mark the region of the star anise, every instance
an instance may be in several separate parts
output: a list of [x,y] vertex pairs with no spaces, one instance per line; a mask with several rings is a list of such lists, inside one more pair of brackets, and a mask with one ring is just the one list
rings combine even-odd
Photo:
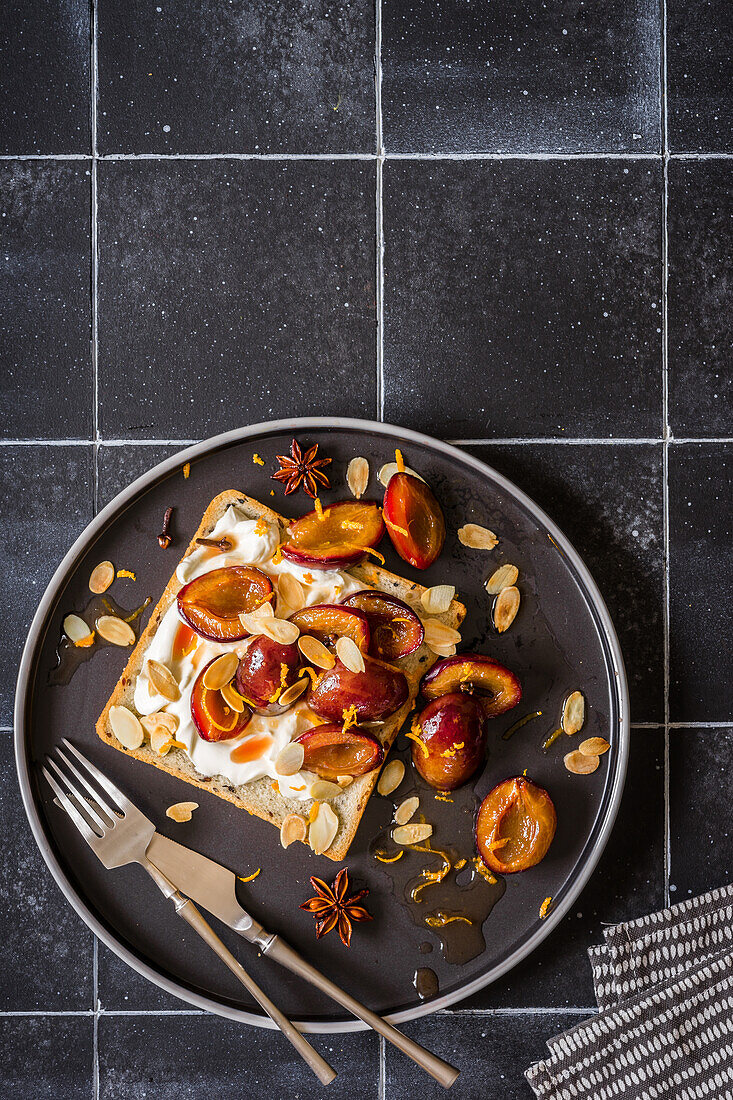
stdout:
[[345,946],[350,947],[352,928],[352,922],[367,921],[373,919],[366,909],[356,904],[369,894],[369,889],[363,889],[348,897],[349,884],[347,867],[340,870],[331,886],[313,875],[310,880],[317,895],[299,907],[312,914],[316,920],[316,937],[320,938],[336,927]]
[[293,439],[291,445],[291,455],[277,455],[277,460],[281,468],[272,475],[273,479],[286,483],[285,494],[290,495],[302,484],[304,490],[310,497],[315,498],[318,492],[318,482],[328,488],[330,483],[328,477],[322,472],[321,467],[331,464],[332,458],[316,458],[319,444],[314,444],[304,454],[297,440]]

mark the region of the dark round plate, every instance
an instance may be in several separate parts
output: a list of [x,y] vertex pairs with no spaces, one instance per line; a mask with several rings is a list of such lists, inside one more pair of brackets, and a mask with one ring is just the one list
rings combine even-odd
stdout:
[[[197,1007],[263,1026],[272,1026],[231,975],[181,923],[139,867],[106,872],[53,801],[36,764],[63,734],[70,737],[136,801],[163,832],[246,876],[261,866],[261,875],[241,889],[241,900],[266,927],[280,932],[312,962],[377,1011],[399,1021],[442,1009],[506,973],[552,932],[587,881],[606,843],[621,798],[629,741],[627,689],[621,654],[609,615],[586,567],[553,522],[510,482],[474,458],[446,444],[404,429],[367,421],[311,418],[251,426],[213,438],[161,463],[115,498],[87,528],[61,563],[42,600],[30,630],[19,673],[15,720],[17,766],[27,814],[44,859],[70,902],[98,936],[138,972]],[[556,839],[541,866],[506,879],[506,891],[485,922],[486,950],[462,966],[443,961],[434,932],[417,927],[392,890],[388,870],[370,855],[369,844],[390,820],[392,801],[375,795],[369,802],[347,860],[353,882],[368,885],[373,923],[357,925],[349,951],[333,933],[316,944],[312,918],[298,907],[311,893],[309,875],[332,877],[338,867],[298,843],[283,852],[275,829],[221,800],[102,745],[93,729],[129,654],[114,647],[101,648],[64,687],[49,684],[64,614],[82,609],[89,600],[87,581],[94,565],[106,558],[138,575],[136,584],[116,582],[111,592],[130,610],[150,594],[155,605],[209,500],[226,488],[243,491],[286,513],[304,513],[310,502],[301,492],[285,501],[281,486],[270,479],[277,453],[287,453],[292,436],[332,457],[332,488],[323,502],[347,496],[345,466],[357,454],[369,459],[372,475],[368,496],[382,496],[375,472],[401,445],[407,462],[430,482],[445,512],[448,536],[440,561],[424,574],[412,570],[387,549],[387,567],[427,584],[453,583],[468,609],[463,646],[492,654],[519,674],[525,691],[519,709],[491,722],[488,762],[474,789],[482,793],[499,780],[524,771],[553,794],[559,821]],[[213,921],[217,930],[280,1007],[310,1031],[339,1032],[364,1026]],[[582,689],[588,703],[584,736],[605,735],[613,746],[594,775],[569,775],[562,762],[570,743],[564,736],[547,754],[541,751],[542,738],[557,725],[564,696],[573,689]],[[425,815],[435,824],[434,844],[449,843],[472,856],[473,787],[449,803],[439,802],[409,771],[398,796],[419,790]],[[509,632],[499,636],[489,623],[490,601],[482,586],[487,576],[504,560],[520,567],[521,610]],[[456,538],[458,527],[473,520],[498,532],[500,544],[492,553],[465,549]],[[439,995],[421,1003],[413,986],[414,971],[425,965],[439,978]],[[177,825],[165,817],[165,807],[191,796],[201,803],[190,824]],[[174,506],[176,543],[165,553],[156,544],[163,511]],[[539,709],[544,713],[505,741],[501,736],[521,715]],[[549,916],[539,919],[541,901],[553,897]],[[409,743],[401,734],[396,750],[407,759]],[[181,476],[184,462],[191,462],[190,479]],[[427,942],[436,947],[428,956],[419,950]],[[264,467],[253,463],[254,451],[264,458]]]

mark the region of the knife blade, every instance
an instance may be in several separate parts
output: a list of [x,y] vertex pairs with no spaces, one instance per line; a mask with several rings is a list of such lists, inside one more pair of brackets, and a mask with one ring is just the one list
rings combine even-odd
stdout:
[[270,937],[259,923],[245,911],[236,898],[236,877],[234,873],[211,859],[157,832],[153,836],[146,852],[148,857],[184,894],[202,905],[224,923],[250,941],[264,947]]

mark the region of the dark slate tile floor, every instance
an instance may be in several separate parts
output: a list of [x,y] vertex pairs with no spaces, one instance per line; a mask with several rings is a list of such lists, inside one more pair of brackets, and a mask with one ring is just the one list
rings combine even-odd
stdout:
[[[635,727],[623,809],[596,874],[560,928],[512,974],[452,1010],[409,1024],[410,1033],[464,1069],[453,1095],[484,1100],[530,1097],[522,1072],[551,1036],[587,1015],[593,1002],[585,951],[605,922],[634,916],[732,879],[731,818],[724,794],[733,761],[733,712],[727,655],[730,641],[731,86],[728,76],[730,7],[721,0],[615,0],[601,7],[564,0],[549,7],[396,1],[385,3],[209,3],[48,4],[6,6],[0,35],[0,289],[5,307],[0,325],[0,490],[6,643],[0,663],[0,761],[6,777],[0,811],[8,858],[0,875],[2,1097],[106,1100],[320,1095],[280,1037],[193,1012],[133,973],[89,933],[54,886],[23,819],[11,755],[12,689],[22,641],[45,584],[77,534],[121,488],[190,440],[267,417],[314,413],[384,418],[458,441],[522,486],[566,531],[595,574],[616,622],[627,662]],[[438,1093],[404,1058],[361,1035],[316,1039],[342,1073],[327,1094],[393,1099]]]

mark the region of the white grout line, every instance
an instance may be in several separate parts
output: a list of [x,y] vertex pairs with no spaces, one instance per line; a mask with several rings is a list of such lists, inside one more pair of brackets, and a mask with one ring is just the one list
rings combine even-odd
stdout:
[[670,553],[669,502],[669,441],[671,436],[669,417],[669,352],[668,329],[668,154],[667,15],[666,0],[661,0],[661,20],[662,24],[660,70],[661,88],[661,128],[663,164],[662,223],[661,252],[662,265],[661,276],[662,332],[661,347],[663,436],[662,459],[663,489],[663,577],[664,591],[663,614],[664,680],[664,873],[665,905],[670,903],[671,845],[670,766],[670,580],[669,575]]
[[[467,152],[423,153],[395,151],[384,155],[386,160],[420,160],[431,161],[454,160],[497,161],[516,160],[539,161],[568,160],[662,160],[663,153],[626,151],[566,152]],[[354,152],[348,153],[277,153],[219,152],[215,153],[117,153],[99,154],[96,159],[106,162],[145,160],[176,161],[243,160],[248,161],[374,161],[379,154]],[[19,153],[15,154],[0,154],[0,162],[27,161],[89,161],[94,158],[88,153],[58,153],[36,154]],[[733,160],[733,152],[718,152],[675,151],[666,153],[670,160]]]
[[454,1017],[458,1016],[495,1017],[566,1014],[567,1015],[591,1015],[599,1013],[598,1007],[543,1006],[543,1007],[494,1008],[480,1009],[444,1009],[436,1011],[433,1015]]
[[[664,446],[665,440],[660,437],[617,438],[515,437],[511,438],[469,438],[447,439],[447,443],[458,447],[471,446],[511,446],[524,444],[543,445],[607,446],[653,445]],[[146,438],[125,438],[105,439],[100,436],[97,442],[100,447],[145,446],[168,446],[187,447],[201,442],[201,438],[180,439]],[[0,447],[47,446],[59,447],[70,446],[93,446],[95,441],[88,438],[42,439],[0,439]],[[670,438],[667,442],[670,447],[682,445],[733,445],[733,437],[696,437]]]
[[383,181],[384,155],[382,107],[382,68],[381,55],[382,33],[382,9],[381,0],[375,0],[375,90],[376,172],[375,194],[376,204],[376,239],[375,244],[376,266],[375,286],[376,304],[376,393],[377,419],[383,422],[384,416],[384,236]]
[[613,445],[660,444],[664,441],[659,437],[619,438],[543,437],[515,437],[513,438],[457,438],[446,440],[449,444],[457,446],[479,446],[502,445],[537,444],[584,445]]
[[385,1100],[386,1096],[386,1040],[381,1036],[379,1036],[379,1056],[378,1079],[378,1087],[377,1094],[378,1100]]

